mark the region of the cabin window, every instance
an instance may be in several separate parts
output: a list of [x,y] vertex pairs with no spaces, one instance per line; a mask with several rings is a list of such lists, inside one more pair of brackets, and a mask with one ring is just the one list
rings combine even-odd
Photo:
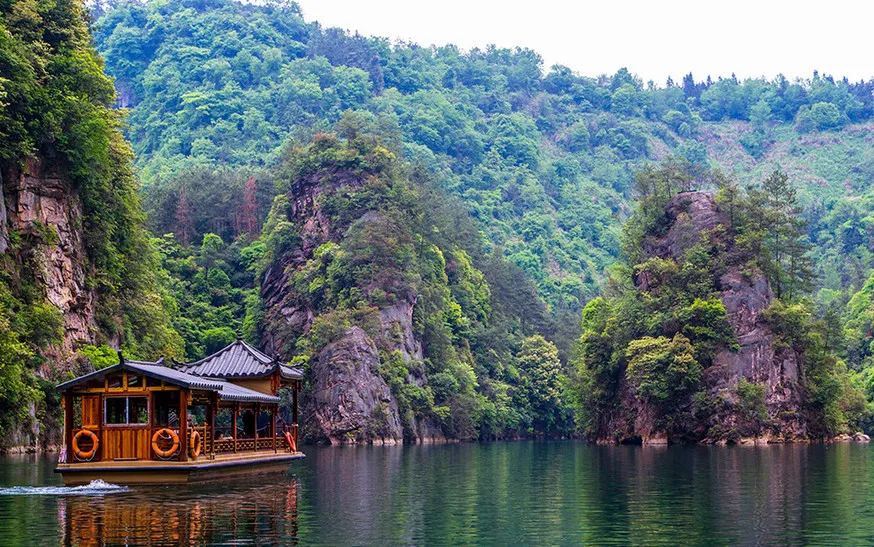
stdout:
[[227,408],[220,408],[216,414],[214,419],[215,433],[216,438],[220,440],[226,440],[233,439],[233,434],[232,419],[233,413],[231,409]]
[[153,425],[179,427],[178,413],[180,404],[178,391],[170,392],[155,392],[154,397]]
[[129,375],[127,378],[127,386],[130,388],[140,388],[144,385],[143,383],[143,379],[141,376]]
[[128,423],[131,424],[144,425],[148,424],[148,399],[145,397],[128,397]]
[[104,422],[108,425],[143,425],[148,424],[148,397],[107,397],[104,401]]
[[72,429],[78,429],[82,428],[83,420],[83,398],[80,396],[73,396],[73,418]]
[[109,389],[117,388],[119,389],[123,387],[122,380],[123,382],[123,377],[120,375],[112,375],[107,377],[107,384]]

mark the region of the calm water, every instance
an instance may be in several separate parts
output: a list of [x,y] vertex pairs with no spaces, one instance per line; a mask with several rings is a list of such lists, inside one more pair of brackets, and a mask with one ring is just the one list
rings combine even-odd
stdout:
[[[445,544],[606,545],[769,545],[874,544],[874,445],[735,447],[598,447],[576,442],[522,442],[427,446],[336,448],[308,448],[308,460],[291,465],[286,475],[183,487],[98,488],[90,490],[58,489],[60,479],[51,472],[55,461],[44,457],[8,457],[0,463],[0,545],[402,545]],[[39,489],[8,489],[13,486],[35,486]]]

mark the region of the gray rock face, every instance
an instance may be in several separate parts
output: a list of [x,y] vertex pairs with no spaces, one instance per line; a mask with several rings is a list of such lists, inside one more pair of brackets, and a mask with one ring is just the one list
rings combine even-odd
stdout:
[[306,406],[304,422],[309,429],[306,433],[310,438],[327,440],[333,444],[349,443],[364,440],[375,440],[385,442],[398,442],[403,440],[403,432],[398,416],[398,410],[389,388],[382,378],[373,372],[379,366],[379,357],[375,344],[360,327],[350,327],[342,337],[326,346],[312,363],[312,392]]
[[86,256],[81,222],[82,206],[77,194],[63,175],[55,166],[43,161],[29,160],[21,171],[6,173],[3,179],[3,203],[0,207],[0,250],[8,249],[8,233],[15,232],[25,241],[35,241],[34,245],[22,245],[16,252],[16,262],[31,261],[34,265],[35,284],[44,290],[46,300],[60,310],[64,317],[63,353],[69,353],[79,344],[92,342],[95,330],[95,296],[86,286]]

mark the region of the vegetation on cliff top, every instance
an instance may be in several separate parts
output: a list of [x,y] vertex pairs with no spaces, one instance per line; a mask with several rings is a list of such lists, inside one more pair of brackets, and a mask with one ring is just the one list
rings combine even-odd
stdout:
[[[803,222],[799,220],[795,193],[786,176],[776,170],[759,185],[742,189],[721,174],[689,173],[688,166],[672,164],[639,172],[635,186],[641,202],[625,229],[626,259],[613,267],[604,296],[591,300],[583,311],[583,328],[576,365],[578,372],[578,418],[585,432],[596,439],[634,437],[634,418],[623,404],[623,386],[630,386],[652,411],[654,429],[682,439],[733,439],[770,432],[767,414],[748,411],[763,404],[764,391],[756,395],[753,383],[742,381],[731,395],[720,389],[718,373],[708,373],[718,352],[739,350],[737,338],[720,297],[720,278],[732,269],[751,279],[764,274],[774,291],[774,300],[763,314],[776,339],[778,357],[782,347],[803,356],[802,407],[812,435],[823,436],[866,425],[872,413],[864,404],[858,405],[860,395],[837,356],[841,349],[838,322],[814,318],[808,294],[812,274]],[[676,219],[668,218],[665,207],[678,190],[692,190],[708,179],[720,190],[716,198],[725,221],[708,230],[695,234],[680,258],[652,253],[650,239],[664,236]],[[728,431],[720,418],[731,407],[742,416],[736,428]]]
[[[319,186],[318,206],[334,237],[320,245],[306,263],[290,272],[289,287],[295,302],[303,303],[317,314],[308,335],[297,340],[296,347],[285,349],[307,359],[316,356],[324,346],[341,337],[350,325],[359,324],[374,340],[380,353],[379,374],[386,380],[398,405],[406,436],[412,436],[412,418],[437,423],[450,438],[485,438],[537,434],[553,436],[571,433],[573,425],[563,394],[563,373],[556,347],[539,334],[550,322],[536,321],[537,309],[544,309],[531,286],[526,292],[522,272],[506,277],[505,270],[514,268],[499,255],[485,255],[473,220],[457,211],[457,203],[435,190],[427,172],[399,161],[395,153],[401,143],[386,141],[363,130],[372,120],[347,114],[338,125],[341,136],[318,134],[310,145],[291,150],[278,178],[287,184],[288,192],[304,181]],[[306,220],[290,214],[290,195],[278,197],[265,226],[265,268],[282,259],[285,254],[300,245],[297,229]],[[422,343],[423,359],[402,356],[400,333],[380,332],[377,311],[401,303],[413,303],[413,335]],[[507,286],[521,281],[522,287]]]

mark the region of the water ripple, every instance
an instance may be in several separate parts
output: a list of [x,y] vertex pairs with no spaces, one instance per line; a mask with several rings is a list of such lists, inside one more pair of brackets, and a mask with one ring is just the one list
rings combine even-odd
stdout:
[[43,486],[39,487],[31,486],[16,486],[4,488],[0,488],[0,496],[89,496],[121,493],[131,491],[128,487],[112,484],[99,479],[90,482],[89,484],[75,487],[51,486]]

